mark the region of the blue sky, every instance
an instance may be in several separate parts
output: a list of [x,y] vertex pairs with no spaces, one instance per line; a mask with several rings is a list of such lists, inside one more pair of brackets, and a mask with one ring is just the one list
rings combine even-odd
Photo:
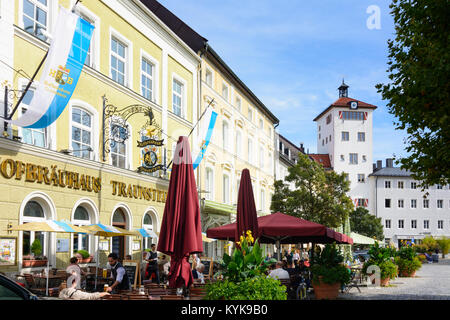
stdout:
[[[349,89],[349,97],[379,106],[374,115],[373,161],[381,160],[387,157],[406,155],[404,148],[404,132],[395,130],[393,123],[394,117],[387,112],[386,103],[377,92],[374,85],[387,82],[387,40],[394,37],[393,19],[390,15],[389,0],[327,0],[315,1],[293,0],[221,0],[160,0],[161,3],[200,34],[209,40],[210,44],[241,79],[281,121],[277,131],[298,145],[301,141],[310,152],[316,152],[316,125],[312,119],[338,98],[337,88],[344,77]],[[373,4],[380,8],[381,28],[369,30],[366,23],[370,16],[367,10]]]

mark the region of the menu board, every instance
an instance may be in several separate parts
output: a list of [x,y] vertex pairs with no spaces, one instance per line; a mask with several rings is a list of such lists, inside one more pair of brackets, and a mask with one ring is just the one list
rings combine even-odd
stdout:
[[213,274],[213,260],[212,258],[208,258],[204,257],[206,258],[200,258],[201,262],[205,267],[203,271],[204,276],[205,275],[209,275],[211,278]]
[[139,261],[135,260],[124,260],[122,264],[126,271],[130,281],[135,290],[138,284],[140,287],[141,282],[140,271],[140,265]]
[[15,238],[9,238],[4,237],[0,238],[0,266],[4,266],[15,265],[16,263],[16,253],[17,239]]

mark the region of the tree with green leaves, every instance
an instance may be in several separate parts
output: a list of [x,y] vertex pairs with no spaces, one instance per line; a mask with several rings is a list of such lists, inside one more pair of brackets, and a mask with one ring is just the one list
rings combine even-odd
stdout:
[[[336,228],[344,224],[345,220],[353,209],[353,205],[351,200],[346,194],[349,190],[349,184],[344,173],[338,174],[333,171],[325,171],[322,165],[313,161],[306,155],[299,153],[298,163],[288,169],[289,173],[285,181],[277,180],[274,185],[275,191],[272,199],[271,208],[272,213],[278,211],[310,221],[325,225],[326,227]],[[295,187],[292,191],[286,182],[290,183],[294,183]]]
[[374,215],[370,214],[368,210],[363,207],[357,207],[350,215],[350,229],[354,232],[358,233],[371,238],[375,238],[378,240],[384,240],[383,226],[380,218],[375,217]]
[[406,143],[406,150],[410,155],[396,161],[403,168],[411,171],[413,178],[422,181],[422,186],[437,184],[447,185],[450,181],[450,114],[449,110],[450,98],[450,85],[449,81],[450,67],[449,29],[448,18],[450,14],[450,8],[448,0],[394,0],[390,6],[395,25],[395,40],[388,40],[388,70],[390,82],[386,84],[377,84],[376,87],[384,100],[388,101],[387,106],[389,110],[397,119],[394,123],[397,129],[406,129],[407,134]]

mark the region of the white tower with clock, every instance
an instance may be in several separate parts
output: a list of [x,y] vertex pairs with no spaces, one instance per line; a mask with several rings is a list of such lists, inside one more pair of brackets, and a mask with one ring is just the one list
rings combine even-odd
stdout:
[[348,87],[343,81],[339,89],[339,99],[334,102],[314,119],[317,124],[317,152],[320,154],[328,154],[330,159],[331,166],[335,172],[340,173],[345,172],[351,184],[349,195],[356,206],[361,206],[366,207],[369,211],[370,194],[368,175],[372,173],[372,162],[373,134],[372,113],[377,107],[373,105],[348,97]]

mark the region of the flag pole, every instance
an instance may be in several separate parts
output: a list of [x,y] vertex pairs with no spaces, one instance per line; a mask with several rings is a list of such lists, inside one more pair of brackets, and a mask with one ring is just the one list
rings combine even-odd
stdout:
[[[214,97],[209,103],[207,107],[205,109],[200,117],[197,122],[191,130],[189,134],[188,135],[188,139],[189,137],[192,133],[202,118],[205,114],[209,107],[212,103],[213,101],[214,103]],[[166,168],[166,170],[169,169],[173,161],[173,159],[172,159],[169,164]]]

